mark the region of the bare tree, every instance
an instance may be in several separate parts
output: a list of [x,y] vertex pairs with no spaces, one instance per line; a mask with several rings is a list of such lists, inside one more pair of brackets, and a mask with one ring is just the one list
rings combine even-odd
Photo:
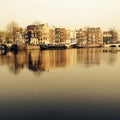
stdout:
[[42,23],[41,22],[36,20],[37,21],[35,21],[31,24],[38,26]]
[[7,30],[11,37],[11,38],[15,44],[17,31],[19,27],[19,26],[17,22],[13,21],[11,22],[7,25]]

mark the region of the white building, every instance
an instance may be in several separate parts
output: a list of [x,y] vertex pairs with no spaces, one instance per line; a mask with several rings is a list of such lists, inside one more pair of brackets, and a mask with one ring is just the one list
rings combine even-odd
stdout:
[[39,42],[42,44],[49,44],[50,42],[49,31],[49,27],[47,23],[43,24],[40,24],[38,27],[38,31],[40,35],[39,36]]
[[70,44],[76,44],[76,30],[71,29],[70,32]]

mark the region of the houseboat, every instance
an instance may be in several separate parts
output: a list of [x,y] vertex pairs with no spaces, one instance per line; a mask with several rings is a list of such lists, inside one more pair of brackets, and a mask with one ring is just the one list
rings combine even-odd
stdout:
[[66,49],[68,47],[64,44],[40,44],[40,49],[43,50],[47,50],[60,49]]

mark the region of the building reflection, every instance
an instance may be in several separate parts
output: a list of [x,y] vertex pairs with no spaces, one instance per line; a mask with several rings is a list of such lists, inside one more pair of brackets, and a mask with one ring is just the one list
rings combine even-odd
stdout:
[[120,50],[119,48],[104,48],[103,51],[103,53],[106,54],[104,55],[109,54],[109,58],[106,58],[106,61],[111,65],[115,63],[117,58],[117,54],[118,52],[119,54]]
[[61,68],[65,68],[67,63],[66,62],[66,50],[55,50],[51,51],[42,51],[41,54],[41,60],[42,64],[41,68],[46,71],[49,71],[50,69]]
[[115,57],[116,53],[120,52],[120,51],[115,51],[111,53],[115,53],[114,56],[114,57],[109,54],[107,54],[107,59],[105,59],[104,54],[108,52],[110,52],[110,50],[108,51],[102,48],[90,48],[88,49],[75,49],[57,50],[48,50],[44,51],[36,50],[21,51],[17,53],[16,53],[1,51],[0,52],[0,65],[2,66],[4,65],[8,67],[9,71],[15,74],[19,74],[23,69],[27,69],[36,73],[39,75],[45,71],[48,71],[56,69],[64,69],[67,67],[75,66],[86,67],[86,68],[91,67],[94,65],[97,66],[101,64],[101,60],[104,59],[111,64],[115,62],[117,58]]
[[0,55],[6,55],[7,53],[7,51],[5,50],[0,50]]
[[29,51],[27,52],[26,53],[26,57],[27,55],[26,59],[26,61],[27,59],[26,64],[29,70],[36,71],[40,70],[41,63],[40,58],[40,51],[35,51],[37,52],[33,51]]
[[79,64],[80,65],[86,67],[90,67],[94,65],[100,65],[101,59],[101,55],[102,51],[101,47],[100,49],[98,48],[91,48],[87,49],[78,49],[77,52],[77,60]]

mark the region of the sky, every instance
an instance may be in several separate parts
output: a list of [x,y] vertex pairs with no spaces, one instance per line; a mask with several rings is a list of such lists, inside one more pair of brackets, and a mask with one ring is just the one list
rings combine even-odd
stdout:
[[42,23],[48,23],[50,27],[51,26],[62,26],[75,28],[94,27],[100,27],[105,30],[111,28],[120,29],[120,0],[0,0],[0,30],[2,29],[6,29],[6,27],[11,21],[15,21],[22,27],[26,27],[26,26],[31,24],[35,21],[39,21]]

